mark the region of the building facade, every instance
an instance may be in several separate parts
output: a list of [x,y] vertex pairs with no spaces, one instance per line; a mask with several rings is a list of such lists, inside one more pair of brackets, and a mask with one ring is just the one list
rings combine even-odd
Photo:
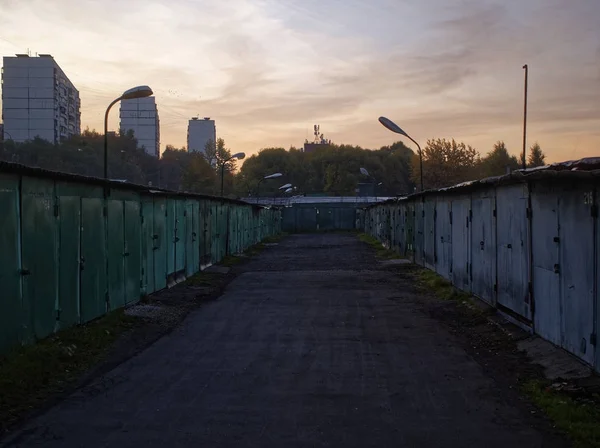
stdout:
[[215,121],[210,119],[208,116],[203,119],[193,118],[189,120],[187,138],[187,144],[188,152],[199,152],[204,153],[205,147],[209,141],[216,142],[216,130]]
[[160,125],[158,112],[155,97],[148,97],[136,99],[122,100],[120,106],[120,126],[121,134],[131,130],[138,142],[138,147],[143,148],[147,154],[157,157],[160,155]]
[[4,57],[2,72],[2,114],[5,137],[20,143],[38,137],[55,144],[74,135],[80,134],[81,127],[80,116],[80,99],[78,91],[51,55],[41,54],[35,58],[25,54],[20,54],[13,57]]

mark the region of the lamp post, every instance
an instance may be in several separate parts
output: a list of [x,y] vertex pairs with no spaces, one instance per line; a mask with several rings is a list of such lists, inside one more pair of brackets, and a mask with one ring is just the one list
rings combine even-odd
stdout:
[[421,191],[424,191],[423,178],[423,162],[422,151],[420,145],[411,137],[396,124],[387,118],[385,117],[379,117],[379,122],[385,127],[389,130],[393,132],[404,136],[411,140],[417,146],[419,155],[420,163],[420,179]]
[[288,184],[283,185],[278,189],[279,191],[273,201],[273,203],[274,205],[276,201],[277,203],[278,198],[289,191],[293,190],[292,189],[292,184],[290,183],[286,183]]
[[[8,135],[10,139],[14,144],[14,140],[10,133],[4,129],[3,128],[3,133]],[[1,139],[2,145],[2,150],[6,149],[5,148],[5,140],[4,135],[2,135],[2,141]]]
[[376,179],[372,176],[370,174],[367,169],[366,169],[363,167],[360,168],[360,173],[365,176],[370,178],[371,179],[374,186],[374,193],[376,197],[376,201],[377,199],[377,191]]
[[260,187],[261,183],[265,180],[271,179],[278,178],[283,176],[283,174],[279,172],[262,177],[264,178],[262,178],[260,179],[257,187],[257,205],[260,197]]
[[240,152],[233,155],[227,159],[223,161],[221,168],[221,197],[223,197],[224,189],[224,169],[226,165],[226,163],[233,159],[236,159],[241,160],[245,158],[245,154],[244,152]]
[[522,67],[525,71],[524,86],[524,112],[523,135],[523,145],[522,164],[522,168],[526,170],[526,141],[527,119],[527,112],[528,90],[528,65],[526,64]]
[[121,96],[111,102],[106,110],[105,114],[104,123],[104,179],[108,179],[108,118],[109,112],[113,105],[120,101],[124,99],[134,99],[147,97],[152,95],[153,93],[152,89],[148,86],[138,86],[125,91]]

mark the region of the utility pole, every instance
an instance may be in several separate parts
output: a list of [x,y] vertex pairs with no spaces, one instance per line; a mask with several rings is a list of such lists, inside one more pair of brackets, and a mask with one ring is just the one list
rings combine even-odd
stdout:
[[522,164],[523,164],[522,168],[526,170],[526,142],[527,120],[527,112],[528,90],[528,65],[526,64],[522,67],[525,71],[524,90],[524,111],[523,134],[523,143]]

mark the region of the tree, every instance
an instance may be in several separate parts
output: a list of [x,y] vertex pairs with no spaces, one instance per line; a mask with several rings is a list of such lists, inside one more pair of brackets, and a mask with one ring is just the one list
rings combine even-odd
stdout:
[[[476,177],[475,168],[479,160],[479,154],[474,148],[462,142],[456,142],[455,140],[437,139],[435,140],[428,140],[426,145],[423,149],[423,180],[425,189],[440,188],[457,184],[472,179]],[[420,182],[420,163],[418,155],[412,157],[412,179],[415,183]]]
[[481,160],[480,171],[480,177],[485,177],[500,176],[506,174],[508,170],[509,172],[520,168],[517,157],[510,155],[503,141],[497,141],[492,151],[491,151]]
[[530,149],[527,164],[528,167],[536,167],[545,165],[545,160],[546,156],[541,149],[540,145],[536,142]]
[[216,174],[210,165],[201,154],[193,152],[194,153],[188,153],[187,162],[183,169],[181,180],[181,185],[184,190],[199,193],[210,194],[214,193],[214,189],[216,182]]

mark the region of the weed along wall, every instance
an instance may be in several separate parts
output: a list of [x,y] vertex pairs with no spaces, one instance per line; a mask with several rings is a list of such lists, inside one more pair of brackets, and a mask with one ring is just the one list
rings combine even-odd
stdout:
[[220,260],[228,254],[239,253],[267,237],[280,233],[281,223],[280,211],[253,206],[246,203],[198,195],[155,190],[140,186],[53,172],[0,162],[0,355],[20,344],[31,343],[63,328],[90,321],[110,311],[138,301],[141,296],[160,290]]
[[459,289],[472,293],[540,336],[567,350],[600,371],[600,350],[598,344],[598,322],[600,318],[600,295],[598,285],[600,262],[600,232],[598,216],[598,201],[600,178],[598,160],[583,160],[540,169],[514,173],[498,178],[486,179],[436,191],[430,191],[367,208],[360,213],[359,222],[366,233],[375,237],[386,246],[447,278]]

